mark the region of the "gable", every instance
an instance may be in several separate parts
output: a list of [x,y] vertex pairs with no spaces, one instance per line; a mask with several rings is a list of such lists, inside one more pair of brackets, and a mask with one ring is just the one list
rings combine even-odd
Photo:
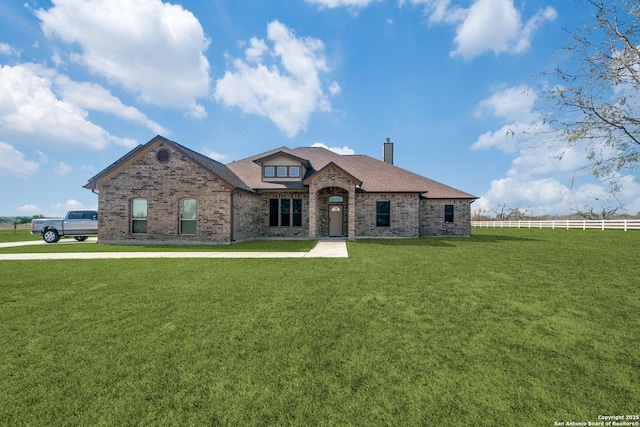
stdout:
[[161,136],[157,136],[144,145],[138,146],[99,173],[88,181],[84,188],[93,190],[98,189],[101,185],[144,159],[149,162],[168,169],[176,165],[177,159],[183,159],[196,165],[219,180],[227,190],[240,189],[247,191],[252,191],[246,184],[224,165]]
[[333,162],[330,162],[320,170],[305,179],[303,183],[310,186],[318,182],[335,182],[336,184],[341,183],[340,187],[347,186],[354,186],[359,187],[362,185],[362,181],[355,177],[345,170]]

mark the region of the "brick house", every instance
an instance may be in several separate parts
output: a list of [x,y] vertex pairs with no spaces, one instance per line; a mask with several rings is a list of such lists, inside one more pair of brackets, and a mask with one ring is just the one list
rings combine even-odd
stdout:
[[320,147],[290,148],[282,147],[225,165],[161,136],[157,136],[145,144],[137,147],[95,176],[84,187],[99,195],[99,242],[104,243],[196,242],[201,243],[229,243],[259,238],[306,238],[341,237],[350,239],[376,237],[471,236],[470,205],[476,197],[393,165],[393,144],[388,140],[383,144],[383,161],[362,155],[340,155]]

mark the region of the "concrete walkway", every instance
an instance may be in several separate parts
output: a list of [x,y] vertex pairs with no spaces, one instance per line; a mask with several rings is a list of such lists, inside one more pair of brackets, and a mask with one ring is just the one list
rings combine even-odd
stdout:
[[[187,252],[92,252],[70,253],[40,253],[18,254],[0,254],[0,260],[13,260],[76,259],[112,259],[135,258],[347,258],[348,254],[345,241],[328,240],[318,242],[312,250],[308,252]],[[29,242],[22,242],[0,243],[0,248],[41,244],[45,242],[41,241],[31,241]],[[58,243],[66,243],[87,244],[76,242],[72,240],[62,240]]]

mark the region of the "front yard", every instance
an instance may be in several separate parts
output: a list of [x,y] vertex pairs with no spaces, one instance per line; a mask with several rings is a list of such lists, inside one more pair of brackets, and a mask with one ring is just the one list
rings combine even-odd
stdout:
[[552,426],[556,421],[597,421],[598,415],[640,413],[640,280],[636,274],[639,233],[616,231],[475,229],[471,239],[360,240],[348,243],[349,259],[214,259],[43,261],[0,261],[0,424],[9,425],[532,425]]

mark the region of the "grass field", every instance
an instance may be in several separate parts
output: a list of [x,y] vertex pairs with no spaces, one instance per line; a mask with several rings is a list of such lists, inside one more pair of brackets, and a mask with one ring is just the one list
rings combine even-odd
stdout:
[[0,261],[0,425],[363,425],[465,425],[552,426],[557,421],[598,421],[597,416],[640,413],[640,280],[637,273],[640,233],[631,231],[476,229],[471,239],[360,240],[348,243],[349,259],[212,259],[45,261]]
[[32,235],[30,232],[30,228],[17,228],[15,231],[12,227],[10,228],[0,228],[0,243],[5,242],[15,242],[35,240],[42,240],[42,237],[39,235]]

